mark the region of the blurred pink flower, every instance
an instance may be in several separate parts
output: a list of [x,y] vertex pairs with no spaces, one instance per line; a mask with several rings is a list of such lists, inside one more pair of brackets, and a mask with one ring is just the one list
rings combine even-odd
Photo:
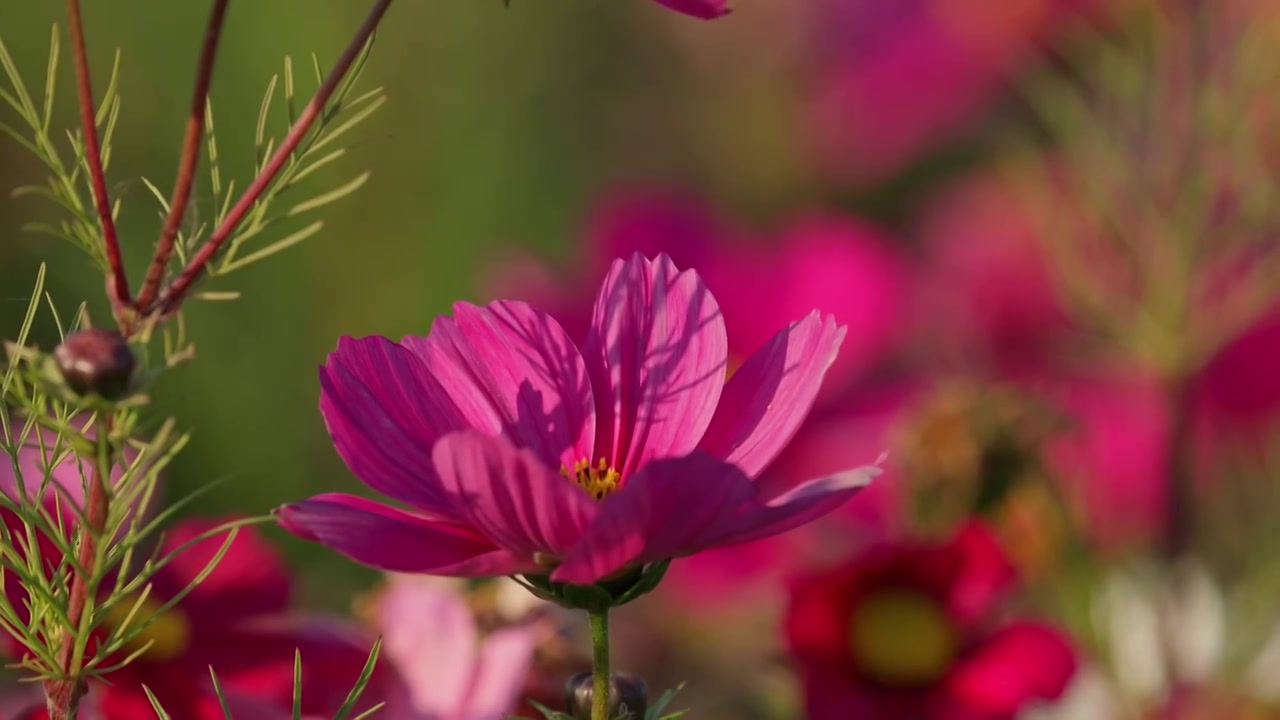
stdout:
[[368,610],[384,642],[380,657],[393,666],[403,684],[403,698],[391,701],[382,713],[392,720],[501,720],[518,706],[531,668],[537,639],[535,629],[527,624],[500,628],[482,638],[471,609],[456,590],[432,578],[393,575],[375,596]]
[[925,250],[924,280],[919,298],[919,323],[932,345],[969,366],[989,367],[998,372],[1016,372],[1029,367],[1039,367],[1061,354],[1062,346],[1072,330],[1072,320],[1056,287],[1031,210],[1004,180],[980,174],[944,188],[923,210],[917,233]]
[[813,0],[812,18],[818,62],[811,111],[812,140],[818,160],[832,172],[854,181],[874,181],[894,172],[955,137],[977,119],[1026,62],[1033,58],[1034,49],[1080,2],[1076,0],[1010,0],[998,3],[956,2],[949,0]]
[[427,337],[343,339],[322,370],[322,412],[339,453],[358,477],[375,489],[412,506],[413,513],[350,495],[330,494],[282,507],[277,514],[284,528],[372,566],[394,571],[463,576],[547,573],[556,582],[590,584],[624,568],[774,535],[807,523],[844,503],[878,471],[871,467],[811,480],[776,496],[759,493],[754,479],[788,443],[809,411],[826,370],[834,359],[845,330],[816,311],[783,329],[725,380],[728,358],[725,325],[715,300],[694,271],[680,272],[665,254],[652,261],[638,254],[615,262],[599,291],[587,339],[579,349],[552,317],[522,302],[498,301],[482,308],[459,302],[453,318],[440,317]]
[[548,311],[577,341],[586,337],[593,305],[592,284],[574,279],[585,274],[592,282],[604,277],[612,258],[666,253],[680,266],[697,270],[720,306],[728,332],[730,364],[735,365],[768,342],[778,328],[816,308],[848,329],[840,353],[827,376],[819,402],[861,379],[869,370],[888,361],[907,332],[908,297],[913,290],[908,264],[886,235],[863,221],[831,212],[816,210],[801,213],[767,238],[736,225],[691,196],[671,191],[630,189],[604,196],[589,213],[582,241],[571,260],[573,279],[528,256],[515,255],[486,280],[486,295],[522,298]]
[[924,720],[1012,720],[1026,704],[1062,694],[1078,664],[1067,636],[1049,625],[1027,620],[998,622],[1000,606],[1012,593],[1016,572],[991,534],[981,526],[969,525],[946,543],[895,543],[871,549],[848,564],[801,579],[794,586],[785,630],[804,685],[808,715],[813,720],[893,720],[908,717]]

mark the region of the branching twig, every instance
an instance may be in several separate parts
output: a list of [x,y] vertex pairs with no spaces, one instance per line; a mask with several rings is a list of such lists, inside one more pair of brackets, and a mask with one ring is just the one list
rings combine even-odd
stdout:
[[136,300],[136,307],[142,310],[154,302],[174,248],[175,241],[182,224],[192,191],[200,153],[205,119],[205,111],[219,42],[229,0],[214,0],[199,61],[190,112],[187,121],[182,153],[165,223],[147,272],[144,284]]
[[161,294],[154,306],[138,308],[145,314],[169,315],[176,311],[193,285],[267,189],[309,131],[331,97],[364,48],[393,0],[377,0],[356,35],[340,57],[311,100],[303,110],[280,145],[245,192],[229,211],[223,220],[178,275]]
[[102,228],[105,251],[110,271],[107,279],[108,293],[118,319],[131,302],[130,293],[113,216],[113,212],[102,163],[101,152],[95,117],[95,106],[82,17],[79,0],[68,0],[67,5],[78,89],[78,97],[86,157],[95,204]]

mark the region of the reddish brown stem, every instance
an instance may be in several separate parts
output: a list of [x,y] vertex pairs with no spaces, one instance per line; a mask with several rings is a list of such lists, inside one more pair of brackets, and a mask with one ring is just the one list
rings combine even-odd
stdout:
[[182,153],[165,223],[146,275],[144,283],[136,299],[136,308],[145,308],[153,302],[158,293],[191,197],[200,154],[205,122],[205,111],[219,43],[229,0],[215,0],[206,28],[203,47],[200,55],[190,111],[186,125]]
[[44,688],[50,720],[74,720],[78,714],[78,707],[86,689],[84,679],[79,676],[79,668],[74,666],[76,641],[81,632],[85,607],[90,593],[94,591],[94,576],[96,572],[97,543],[104,531],[109,511],[109,496],[107,485],[112,461],[109,443],[111,423],[109,416],[98,431],[98,452],[94,460],[85,512],[85,522],[80,529],[78,563],[75,568],[70,590],[67,614],[70,624],[63,636],[57,659],[63,677],[44,681]]
[[305,107],[280,145],[244,193],[232,207],[227,215],[178,275],[161,294],[155,307],[139,308],[145,313],[156,311],[162,316],[171,314],[177,310],[192,287],[272,182],[304,138],[367,43],[393,0],[377,0],[358,31],[310,101]]
[[131,303],[129,286],[125,271],[101,158],[101,149],[95,121],[96,110],[79,0],[68,0],[67,4],[78,90],[78,100],[90,181],[97,211],[102,229],[104,246],[109,267],[107,282],[108,293],[118,319],[123,316],[123,312]]

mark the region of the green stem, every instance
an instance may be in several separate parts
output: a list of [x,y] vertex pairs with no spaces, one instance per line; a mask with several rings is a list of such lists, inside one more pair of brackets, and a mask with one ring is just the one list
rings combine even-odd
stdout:
[[593,690],[591,720],[610,720],[609,716],[611,679],[609,653],[608,609],[597,611],[591,611],[589,615],[592,635],[593,657]]

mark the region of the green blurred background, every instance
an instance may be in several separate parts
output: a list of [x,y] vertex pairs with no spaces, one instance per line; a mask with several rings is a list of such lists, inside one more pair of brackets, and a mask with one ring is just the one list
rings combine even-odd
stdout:
[[[238,302],[190,304],[188,321],[198,360],[168,375],[155,390],[156,419],[172,413],[195,437],[168,474],[170,499],[217,479],[226,481],[189,510],[198,514],[262,513],[279,503],[323,490],[360,490],[332,449],[318,412],[316,369],[341,335],[422,333],[457,298],[477,299],[477,274],[511,243],[562,256],[595,189],[618,179],[648,178],[695,186],[711,184],[698,168],[742,164],[699,163],[697,135],[716,135],[713,152],[736,158],[762,155],[749,127],[765,130],[768,113],[738,124],[693,117],[716,93],[746,86],[729,63],[691,69],[671,43],[712,30],[649,4],[579,0],[485,0],[448,3],[401,2],[392,7],[360,86],[385,86],[390,102],[348,136],[349,155],[305,181],[312,192],[324,191],[369,168],[374,174],[363,190],[324,211],[326,229],[306,244],[209,286],[244,293]],[[120,230],[135,288],[159,229],[158,207],[138,178],[145,175],[167,192],[171,184],[208,3],[86,2],[86,22],[98,93],[103,90],[115,47],[123,49],[122,114],[108,173],[114,193],[124,201]],[[308,54],[316,52],[325,66],[342,50],[367,8],[349,0],[258,0],[232,4],[212,93],[223,171],[245,186],[253,163],[253,128],[265,86],[289,54],[302,69],[299,96],[312,90]],[[0,336],[15,333],[41,260],[49,263],[49,290],[65,314],[85,299],[99,322],[107,315],[99,276],[85,256],[64,243],[19,231],[24,222],[54,217],[56,209],[33,198],[8,198],[0,201]],[[61,2],[9,2],[0,7],[0,33],[36,96],[42,87],[51,25],[66,25]],[[373,575],[319,548],[271,530],[313,589],[303,596],[321,605],[340,606]],[[0,188],[41,183],[46,174],[39,162],[6,137],[0,143]],[[64,45],[56,125],[75,126],[71,64]],[[212,210],[207,175],[201,172],[192,223]],[[43,348],[55,341],[51,322],[36,329]],[[678,24],[677,32],[636,31],[638,26]],[[677,97],[691,98],[680,117],[668,112]],[[272,128],[282,135],[284,120],[278,113]]]

